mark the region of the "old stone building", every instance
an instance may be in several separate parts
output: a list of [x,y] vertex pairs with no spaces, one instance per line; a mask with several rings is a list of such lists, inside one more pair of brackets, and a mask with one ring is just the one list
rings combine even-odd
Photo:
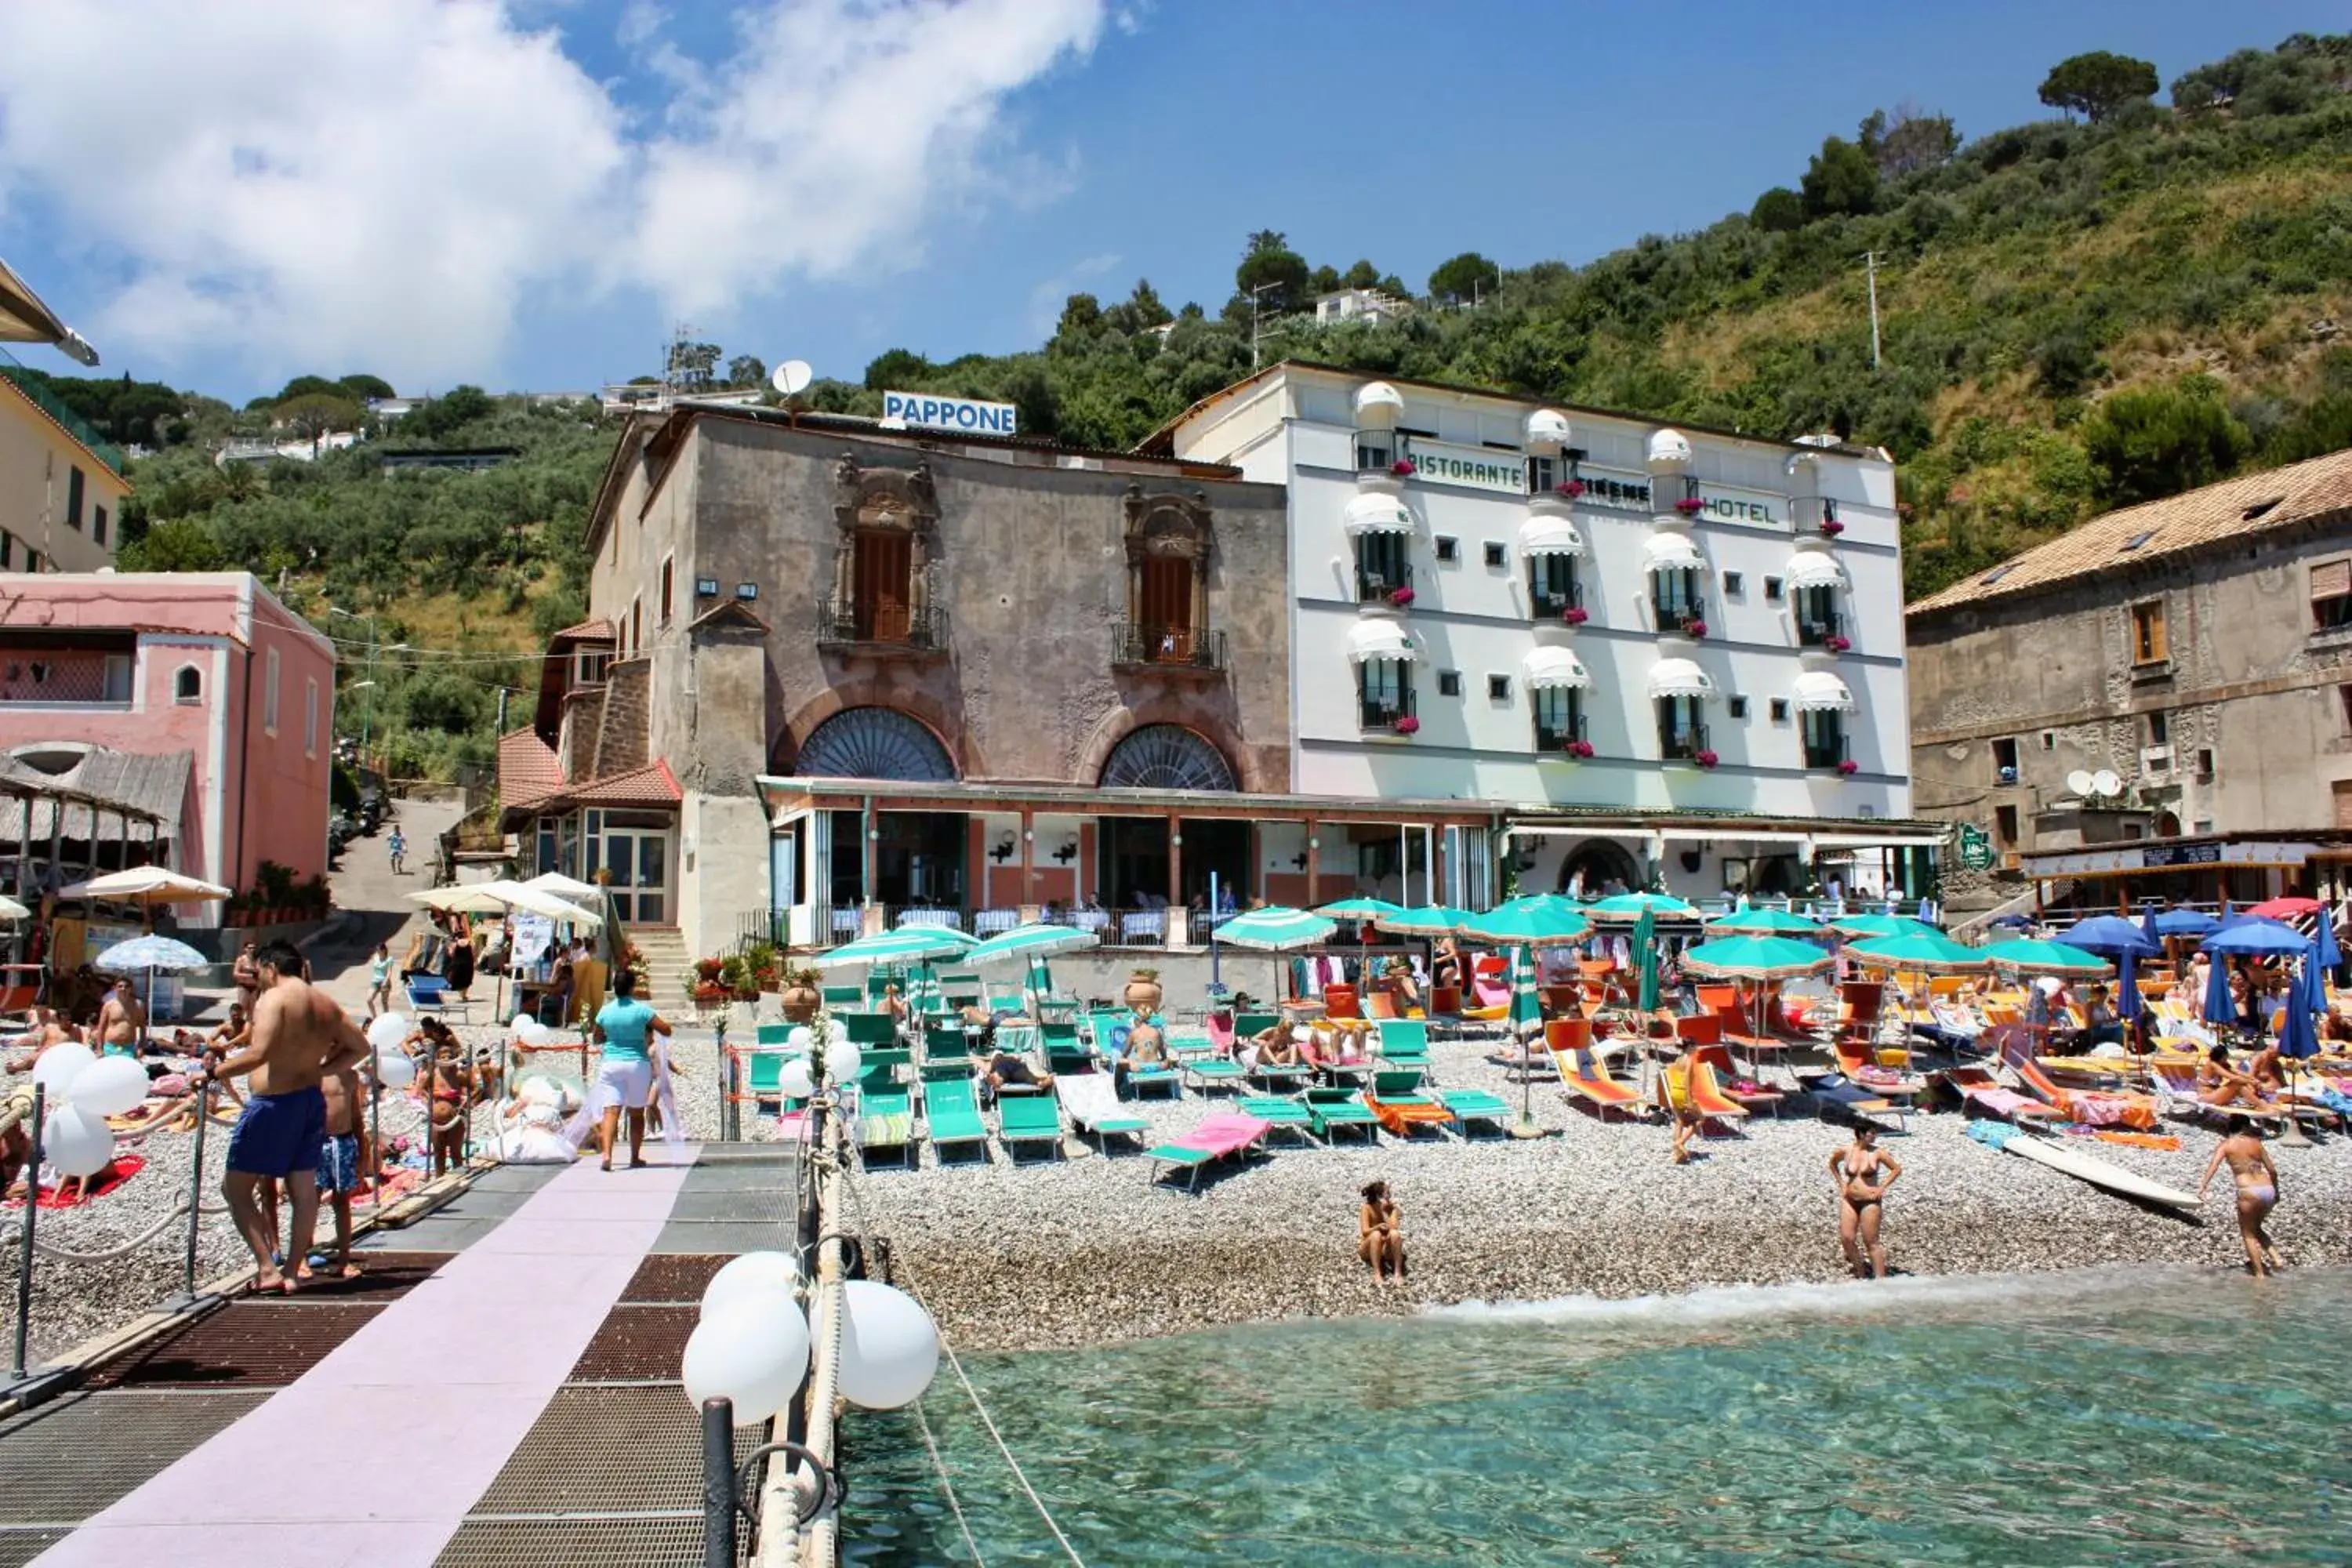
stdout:
[[2326,879],[2338,834],[2352,829],[2352,451],[2345,451],[2101,516],[2061,538],[1910,605],[1908,615],[1914,787],[1918,815],[1975,826],[1990,843],[1992,867],[1973,872],[1949,858],[1946,887],[1956,907],[1981,907],[2035,888],[2057,901],[2111,906],[2120,899],[2247,900]]

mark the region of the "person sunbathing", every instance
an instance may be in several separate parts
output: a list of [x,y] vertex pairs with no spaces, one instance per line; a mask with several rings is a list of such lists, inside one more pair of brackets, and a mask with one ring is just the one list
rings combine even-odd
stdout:
[[1297,1068],[1306,1065],[1299,1042],[1292,1026],[1277,1024],[1251,1037],[1249,1062],[1255,1068]]
[[2227,1045],[2216,1044],[2198,1067],[2198,1098],[2202,1103],[2215,1107],[2241,1104],[2258,1109],[2271,1109],[2256,1079],[2231,1065]]
[[1321,1029],[1303,1028],[1306,1037],[1301,1043],[1303,1058],[1307,1066],[1327,1076],[1346,1068],[1360,1068],[1368,1062],[1367,1041],[1370,1026],[1363,1020],[1339,1019],[1328,1022],[1328,1035]]
[[75,1037],[71,1030],[59,1017],[55,1008],[37,1005],[31,1010],[26,1029],[6,1041],[12,1051],[5,1065],[8,1072],[20,1073],[31,1070],[41,1054],[55,1046]]
[[1402,957],[1393,957],[1387,963],[1384,984],[1394,998],[1401,1013],[1420,1006],[1422,999],[1419,987],[1406,960]]
[[1363,1187],[1360,1213],[1359,1256],[1373,1271],[1377,1281],[1384,1285],[1402,1282],[1406,1270],[1405,1248],[1402,1234],[1401,1208],[1391,1197],[1387,1183],[1375,1181]]
[[1041,1091],[1052,1089],[1055,1080],[1053,1075],[1033,1068],[1022,1056],[997,1050],[989,1057],[986,1068],[980,1079],[983,1102],[993,1100],[1000,1089],[1008,1087]]

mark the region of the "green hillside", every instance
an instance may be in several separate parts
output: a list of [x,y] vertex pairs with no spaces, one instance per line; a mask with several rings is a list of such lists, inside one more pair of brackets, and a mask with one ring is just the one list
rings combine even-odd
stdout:
[[[2060,62],[2041,96],[2069,117],[1964,139],[1948,119],[1920,110],[1875,115],[1741,213],[1680,237],[1654,237],[1580,268],[1548,261],[1513,269],[1468,254],[1441,266],[1400,324],[1316,326],[1312,295],[1345,284],[1406,290],[1369,259],[1314,265],[1271,231],[1248,237],[1228,302],[1171,311],[1147,282],[1122,301],[1072,295],[1053,339],[1036,352],[935,362],[901,349],[878,356],[861,383],[819,381],[807,406],[875,415],[885,386],[1013,401],[1027,431],[1088,447],[1124,448],[1197,399],[1248,374],[1254,326],[1265,361],[1295,356],[1780,437],[1826,430],[1888,447],[1901,463],[1911,593],[1925,593],[2060,531],[2099,510],[2352,442],[2352,38],[2301,37],[2188,72],[2158,107],[2152,67],[2106,55]],[[323,605],[379,616],[380,640],[430,651],[382,657],[375,687],[344,704],[344,719],[392,736],[397,766],[439,772],[488,758],[498,689],[533,686],[530,649],[581,609],[580,528],[614,433],[588,406],[535,406],[463,387],[320,462],[215,467],[212,452],[232,436],[352,428],[379,381],[304,377],[244,410],[151,384],[50,377],[50,385],[110,440],[162,449],[134,462],[122,564],[163,569],[252,564],[362,653],[367,632]],[[381,475],[386,449],[439,445],[518,447],[516,461],[488,472]],[[756,384],[761,367],[708,344],[685,346],[674,369]],[[1883,350],[1874,368],[1863,256],[1875,256]]]

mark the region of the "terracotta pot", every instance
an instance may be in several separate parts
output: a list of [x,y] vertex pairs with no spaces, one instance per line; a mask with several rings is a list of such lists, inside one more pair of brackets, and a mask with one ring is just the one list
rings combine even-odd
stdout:
[[1142,1015],[1155,1014],[1160,1010],[1164,995],[1163,989],[1158,982],[1137,973],[1128,982],[1122,997],[1130,1010]]
[[817,990],[804,986],[787,986],[781,994],[780,1007],[785,1020],[794,1024],[805,1024],[814,1020],[821,1005],[821,996]]

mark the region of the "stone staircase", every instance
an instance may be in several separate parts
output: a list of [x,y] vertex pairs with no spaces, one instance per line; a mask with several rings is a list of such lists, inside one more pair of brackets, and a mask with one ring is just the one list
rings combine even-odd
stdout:
[[660,1011],[672,1015],[688,1011],[685,979],[691,973],[692,957],[688,953],[680,930],[674,926],[632,925],[625,928],[625,938],[646,955],[649,984],[644,999]]

